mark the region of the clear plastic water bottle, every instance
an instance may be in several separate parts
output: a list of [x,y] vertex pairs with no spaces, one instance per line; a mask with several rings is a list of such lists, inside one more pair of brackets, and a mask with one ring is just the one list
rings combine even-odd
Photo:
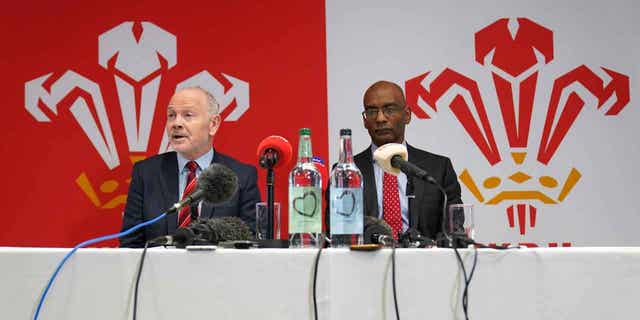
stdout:
[[363,243],[363,226],[364,222],[363,209],[363,185],[362,174],[353,161],[351,134],[351,129],[340,129],[340,142],[339,161],[331,172],[330,189],[330,221],[331,247],[346,247]]
[[311,129],[307,128],[300,128],[299,133],[298,159],[296,165],[292,170],[289,177],[289,235],[290,247],[298,248],[307,247],[318,247],[323,241],[322,228],[322,179],[321,175],[312,161]]

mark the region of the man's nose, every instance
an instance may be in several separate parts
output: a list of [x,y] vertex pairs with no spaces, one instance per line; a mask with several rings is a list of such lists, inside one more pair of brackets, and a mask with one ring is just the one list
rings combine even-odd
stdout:
[[181,116],[177,115],[172,122],[172,127],[177,128],[179,128],[183,126],[183,120]]
[[385,122],[387,119],[382,109],[379,109],[377,113],[375,118],[376,122]]

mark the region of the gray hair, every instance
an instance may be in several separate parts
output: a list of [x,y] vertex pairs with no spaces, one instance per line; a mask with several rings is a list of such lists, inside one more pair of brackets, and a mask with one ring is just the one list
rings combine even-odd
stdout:
[[219,112],[219,104],[215,98],[209,91],[205,89],[200,86],[188,86],[190,87],[186,87],[179,89],[182,90],[187,90],[185,89],[194,90],[198,90],[203,93],[206,97],[207,101],[207,108],[210,115],[217,115]]

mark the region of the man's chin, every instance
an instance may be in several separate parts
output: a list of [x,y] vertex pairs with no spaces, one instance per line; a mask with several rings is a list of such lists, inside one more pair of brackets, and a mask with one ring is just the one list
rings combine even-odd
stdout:
[[171,146],[173,150],[181,154],[189,153],[191,151],[185,143],[172,143]]
[[385,134],[385,135],[376,136],[374,140],[373,138],[373,142],[378,146],[381,146],[388,143],[395,143],[397,142],[394,136],[388,135]]

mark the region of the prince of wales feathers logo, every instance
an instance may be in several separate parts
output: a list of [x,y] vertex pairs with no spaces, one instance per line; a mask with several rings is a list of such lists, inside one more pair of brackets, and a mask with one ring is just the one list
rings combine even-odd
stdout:
[[[481,186],[477,185],[480,179],[465,168],[458,177],[477,201],[486,205],[505,205],[509,228],[515,228],[516,220],[520,236],[526,233],[527,221],[530,228],[535,228],[539,205],[553,205],[565,201],[582,176],[578,168],[570,167],[564,177],[538,176],[538,183],[533,182],[535,177],[523,168],[530,147],[529,136],[539,71],[553,60],[553,32],[537,23],[526,18],[509,19],[502,18],[475,33],[475,59],[492,77],[500,113],[513,166],[507,177],[493,176],[485,177]],[[591,69],[583,64],[554,79],[543,128],[535,160],[546,168],[585,106],[598,110],[606,116],[616,116],[628,105],[630,97],[629,77],[604,67]],[[407,104],[419,119],[430,119],[432,112],[441,112],[448,107],[451,112],[492,168],[503,160],[495,140],[493,128],[498,127],[501,123],[490,123],[485,107],[486,99],[481,93],[475,80],[449,68],[439,72],[427,72],[405,81]],[[508,182],[512,187],[500,187]]]
[[[116,85],[118,101],[129,152],[128,159],[131,163],[143,159],[148,152],[154,152],[148,148],[161,81],[177,63],[177,43],[176,36],[150,22],[124,22],[98,36],[98,64],[112,74]],[[25,109],[39,122],[54,122],[60,108],[69,106],[63,101],[71,101],[69,110],[111,173],[120,165],[121,157],[118,152],[109,120],[108,105],[103,98],[101,86],[87,77],[71,69],[59,74],[49,73],[25,83]],[[211,92],[220,104],[220,113],[225,121],[236,121],[249,109],[249,83],[224,73],[212,74],[204,70],[175,85],[176,91],[185,87],[199,86]],[[116,177],[94,184],[86,172],[80,172],[75,182],[95,206],[104,209],[114,208],[126,202],[126,194],[113,194],[124,177]],[[163,135],[157,154],[170,150],[167,136]],[[165,123],[154,123],[163,127]]]

